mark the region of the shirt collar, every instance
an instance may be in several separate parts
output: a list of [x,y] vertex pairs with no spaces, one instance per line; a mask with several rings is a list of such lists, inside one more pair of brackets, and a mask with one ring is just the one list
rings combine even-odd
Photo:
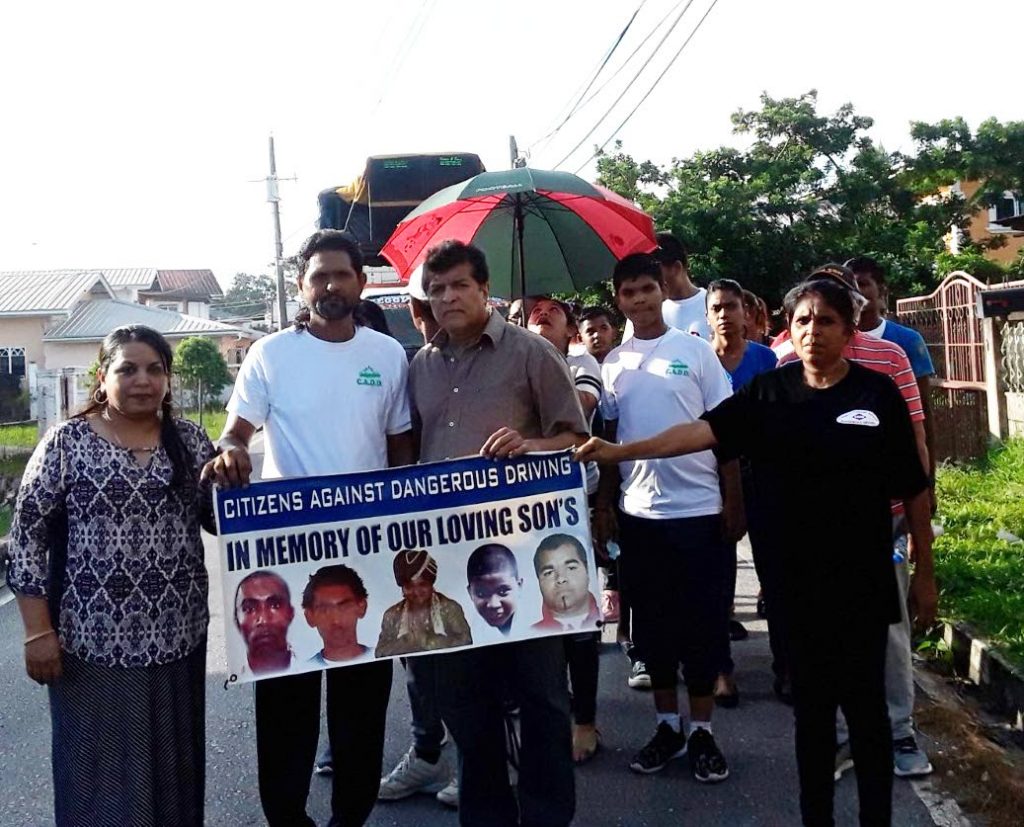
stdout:
[[[488,307],[489,318],[481,334],[481,342],[488,340],[492,346],[496,346],[501,340],[508,324],[504,318],[492,308]],[[449,338],[447,332],[441,328],[431,341],[431,345],[440,350],[447,349],[449,342]]]

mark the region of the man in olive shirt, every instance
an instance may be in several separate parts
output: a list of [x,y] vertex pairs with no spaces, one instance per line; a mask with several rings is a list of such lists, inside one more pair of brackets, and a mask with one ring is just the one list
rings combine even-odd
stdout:
[[[449,240],[430,252],[424,265],[424,286],[441,332],[417,354],[410,367],[410,394],[420,438],[420,461],[426,462],[479,454],[501,460],[530,452],[565,449],[583,442],[589,430],[563,356],[542,337],[509,324],[488,308],[489,276],[485,258],[477,248]],[[563,827],[572,821],[575,805],[569,705],[563,642],[555,638],[542,638],[443,655],[443,668],[437,670],[437,693],[443,716],[460,750],[460,823],[465,827]],[[509,782],[506,757],[503,690],[507,685],[520,705],[522,738],[517,803]]]

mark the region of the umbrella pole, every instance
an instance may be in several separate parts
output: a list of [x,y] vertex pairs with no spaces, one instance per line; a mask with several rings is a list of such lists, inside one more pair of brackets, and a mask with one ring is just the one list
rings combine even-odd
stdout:
[[514,221],[518,247],[520,287],[520,299],[522,303],[521,324],[525,329],[528,323],[526,308],[526,281],[524,251],[524,217],[521,194],[516,194],[516,203],[514,215]]

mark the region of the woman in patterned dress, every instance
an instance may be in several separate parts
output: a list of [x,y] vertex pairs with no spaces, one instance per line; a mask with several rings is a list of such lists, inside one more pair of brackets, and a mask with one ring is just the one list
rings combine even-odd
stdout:
[[25,628],[25,658],[28,677],[49,687],[56,824],[62,827],[203,825],[205,764],[204,697],[208,580],[204,565],[199,523],[209,524],[210,510],[197,485],[199,471],[215,452],[205,433],[191,422],[173,418],[169,385],[173,351],[157,331],[138,325],[118,328],[103,340],[92,400],[79,415],[51,429],[37,447],[25,471],[15,510],[8,583],[16,595]]

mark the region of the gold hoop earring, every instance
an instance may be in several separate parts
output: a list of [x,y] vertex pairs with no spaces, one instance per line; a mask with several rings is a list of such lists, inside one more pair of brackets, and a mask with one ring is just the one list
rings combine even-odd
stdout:
[[100,388],[98,388],[93,392],[92,397],[93,401],[97,404],[104,404],[107,400],[107,396],[104,390]]

